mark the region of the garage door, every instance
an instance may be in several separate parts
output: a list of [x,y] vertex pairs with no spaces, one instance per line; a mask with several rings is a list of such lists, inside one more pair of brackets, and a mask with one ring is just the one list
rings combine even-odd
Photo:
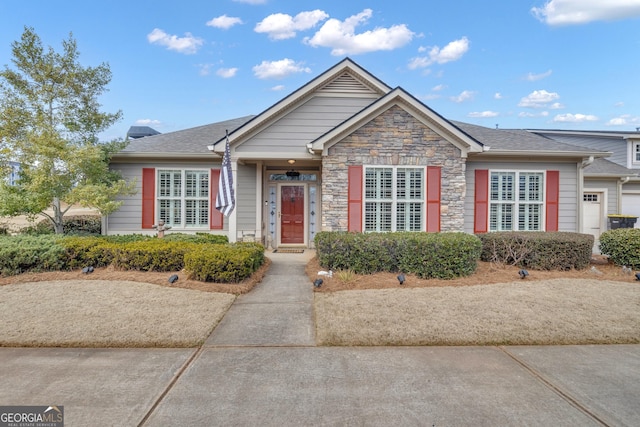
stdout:
[[[623,193],[622,198],[622,214],[627,215],[632,215],[640,217],[640,194],[628,193]],[[639,219],[635,225],[636,228],[640,228]]]

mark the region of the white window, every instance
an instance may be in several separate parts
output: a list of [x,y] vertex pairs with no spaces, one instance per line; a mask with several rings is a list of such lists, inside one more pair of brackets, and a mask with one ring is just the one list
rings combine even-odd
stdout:
[[640,164],[640,142],[635,142],[633,145],[633,163],[635,163]]
[[425,168],[383,167],[365,167],[365,189],[364,230],[371,232],[404,231],[424,231]]
[[491,172],[490,185],[490,231],[539,231],[543,230],[544,180],[544,172],[510,172]]
[[209,223],[209,172],[194,170],[158,170],[158,204],[159,220],[163,220],[166,225],[179,228],[192,227],[206,227]]

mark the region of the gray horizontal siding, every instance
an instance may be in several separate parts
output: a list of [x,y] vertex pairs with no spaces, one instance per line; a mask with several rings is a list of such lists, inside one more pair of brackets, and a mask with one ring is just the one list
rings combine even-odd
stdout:
[[334,97],[322,96],[313,98],[288,114],[263,131],[242,144],[236,147],[236,151],[241,152],[253,151],[288,152],[299,150],[306,151],[306,143],[313,141],[371,103],[373,99],[369,97],[365,98],[359,97]]
[[560,172],[559,218],[559,231],[578,231],[579,228],[576,223],[577,215],[577,194],[578,188],[577,169],[575,163],[539,163],[517,162],[467,162],[466,179],[467,184],[465,202],[464,232],[474,233],[475,169],[481,169],[508,171],[537,171],[556,170]]
[[[140,233],[155,234],[155,230],[143,229],[141,225],[142,217],[142,168],[169,169],[184,169],[207,170],[219,168],[221,165],[208,162],[199,162],[195,163],[183,162],[165,162],[161,163],[155,162],[153,163],[112,163],[110,169],[120,171],[125,180],[129,182],[135,181],[135,188],[136,194],[132,196],[125,196],[118,199],[124,202],[120,209],[107,217],[107,234],[125,234]],[[216,234],[226,234],[228,229],[228,222],[225,218],[223,230],[212,230],[199,228],[171,229],[174,231],[189,233],[190,232],[210,232]]]
[[605,214],[614,214],[618,213],[618,206],[619,202],[618,200],[617,181],[609,179],[610,180],[596,179],[585,179],[584,186],[584,191],[587,192],[591,189],[607,189],[607,206],[605,207],[606,211]]
[[606,159],[625,167],[627,166],[627,142],[621,138],[592,137],[581,135],[557,135],[549,135],[552,139],[569,144],[592,148],[599,151],[604,151],[611,152],[612,155]]
[[252,165],[238,165],[237,176],[236,207],[237,211],[236,216],[238,232],[256,230],[256,199],[257,195],[256,182],[256,167]]

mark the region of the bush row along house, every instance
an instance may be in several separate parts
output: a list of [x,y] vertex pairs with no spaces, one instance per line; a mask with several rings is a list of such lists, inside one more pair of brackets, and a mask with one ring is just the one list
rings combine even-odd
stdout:
[[[608,197],[600,213],[600,226],[606,225],[606,214],[620,209],[620,197],[613,196],[622,180],[635,176],[634,171],[604,159],[611,155],[610,147],[590,146],[571,143],[541,131],[492,129],[446,119],[401,88],[391,88],[347,57],[255,117],[249,116],[165,134],[158,134],[132,140],[128,147],[113,157],[111,167],[138,184],[138,195],[124,198],[123,208],[104,219],[105,234],[155,233],[153,226],[162,220],[175,231],[227,234],[230,241],[257,240],[271,247],[312,247],[315,234],[320,230],[368,232],[405,231],[482,233],[503,230],[521,230],[591,232],[584,222],[591,213],[583,203],[598,189],[605,189]],[[235,185],[236,208],[228,218],[214,208],[227,130]],[[628,135],[631,144],[640,144],[640,134]],[[604,177],[599,176],[601,163],[609,168]]]

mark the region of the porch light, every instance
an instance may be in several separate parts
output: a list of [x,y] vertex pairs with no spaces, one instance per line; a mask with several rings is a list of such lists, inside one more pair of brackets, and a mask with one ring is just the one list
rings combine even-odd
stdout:
[[[300,173],[292,168],[292,169],[286,172],[286,176],[292,178],[296,178],[300,176]],[[287,162],[291,165],[293,166],[295,163],[295,159],[289,159]]]

